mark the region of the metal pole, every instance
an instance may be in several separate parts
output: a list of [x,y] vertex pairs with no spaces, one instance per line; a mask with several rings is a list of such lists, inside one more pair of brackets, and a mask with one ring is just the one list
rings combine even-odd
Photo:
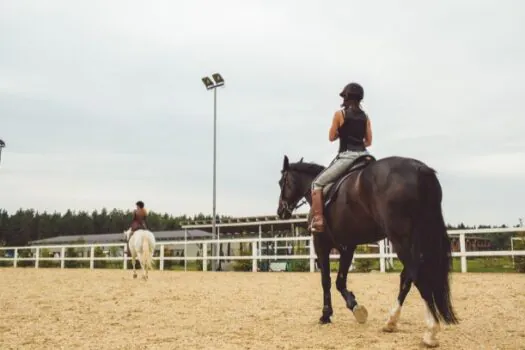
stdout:
[[4,141],[0,139],[0,164],[1,162],[1,157],[3,148],[6,146]]
[[187,269],[187,235],[187,229],[185,229],[184,232],[184,270],[186,273]]
[[212,216],[213,214],[212,221],[212,233],[213,237],[216,237],[217,241],[217,264],[219,264],[219,257],[220,251],[219,242],[219,238],[215,236],[216,234],[216,134],[217,112],[217,86],[213,89],[214,91],[214,104],[213,139],[213,201]]

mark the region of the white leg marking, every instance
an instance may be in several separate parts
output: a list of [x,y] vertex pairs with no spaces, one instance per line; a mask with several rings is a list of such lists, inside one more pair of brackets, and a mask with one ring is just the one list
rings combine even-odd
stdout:
[[400,305],[398,300],[396,300],[396,302],[393,308],[391,309],[389,318],[387,322],[383,328],[383,331],[388,332],[393,332],[397,330],[397,324],[399,320],[401,312],[402,306]]
[[440,325],[434,319],[428,307],[429,306],[425,306],[426,310],[426,321],[427,329],[424,334],[423,338],[423,342],[426,346],[431,347],[436,347],[440,344],[439,343],[437,339],[437,333],[438,333],[440,329]]

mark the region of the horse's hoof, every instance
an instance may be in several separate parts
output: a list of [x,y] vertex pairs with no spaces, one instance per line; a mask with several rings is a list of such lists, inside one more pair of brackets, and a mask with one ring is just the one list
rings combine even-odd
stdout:
[[382,328],[383,332],[391,333],[393,332],[397,332],[398,328],[397,329],[397,325],[390,323],[388,323]]
[[439,346],[439,341],[433,337],[432,336],[431,334],[425,334],[422,341],[425,346],[429,348],[434,348]]
[[137,277],[136,273],[135,275],[134,273],[133,278],[136,279]]
[[356,305],[353,309],[352,311],[358,323],[362,323],[360,324],[366,323],[368,316],[368,312],[366,308],[364,306],[360,305]]
[[321,324],[322,325],[331,323],[331,321],[330,317],[321,316],[319,320],[319,324]]

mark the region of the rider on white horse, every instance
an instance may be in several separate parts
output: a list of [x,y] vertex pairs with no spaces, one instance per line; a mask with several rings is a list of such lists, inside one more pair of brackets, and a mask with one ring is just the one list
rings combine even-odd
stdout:
[[143,279],[148,280],[148,274],[147,269],[152,270],[153,268],[152,260],[156,243],[155,237],[151,231],[140,229],[132,233],[131,229],[129,229],[124,232],[128,246],[129,251],[131,254],[133,270],[133,277],[136,279],[137,275],[135,266],[136,262],[136,257],[138,257],[143,273]]
[[143,277],[146,281],[148,277],[147,269],[153,269],[152,263],[152,259],[156,243],[155,238],[151,231],[147,230],[145,223],[145,219],[147,214],[143,201],[138,201],[136,204],[137,208],[134,213],[132,224],[130,228],[126,231],[124,233],[128,247],[128,253],[131,253],[133,270],[133,278],[137,277],[135,266],[135,258],[138,256],[143,273]]

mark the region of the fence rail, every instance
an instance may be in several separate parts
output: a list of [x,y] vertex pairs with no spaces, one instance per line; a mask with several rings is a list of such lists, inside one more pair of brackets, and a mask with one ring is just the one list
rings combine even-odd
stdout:
[[[209,261],[231,261],[252,260],[252,272],[258,272],[258,262],[265,260],[309,260],[309,271],[314,273],[316,256],[313,247],[313,237],[307,237],[244,238],[212,240],[168,241],[157,242],[156,248],[159,253],[153,259],[159,262],[159,269],[164,271],[165,261],[184,261],[185,265],[190,261],[202,261],[202,270],[207,271]],[[132,259],[125,253],[120,257],[99,257],[94,255],[96,247],[105,248],[115,247],[120,248],[125,252],[127,247],[125,243],[109,243],[107,244],[83,244],[16,247],[0,247],[0,261],[7,261],[12,262],[12,266],[16,268],[19,262],[28,261],[34,261],[34,268],[39,268],[41,262],[49,261],[60,262],[60,267],[65,268],[65,261],[74,261],[89,262],[90,269],[95,269],[95,261],[111,261],[122,262],[122,269],[127,269],[127,262]],[[504,228],[502,229],[484,229],[452,230],[448,232],[449,236],[459,236],[459,252],[453,252],[453,257],[460,258],[461,272],[467,272],[467,258],[480,257],[506,257],[525,256],[525,249],[516,251],[512,245],[512,250],[496,251],[466,251],[466,236],[471,235],[486,235],[498,233],[521,232],[522,228]],[[283,249],[283,247],[276,247],[275,254],[261,254],[264,248],[261,244],[265,242],[305,242],[305,249],[308,254],[277,255],[277,249]],[[382,240],[368,246],[378,246],[379,253],[356,253],[353,259],[379,259],[380,272],[386,272],[387,259],[397,258],[396,254],[388,251],[389,241]],[[208,248],[219,244],[236,243],[250,244],[251,255],[208,255]],[[165,256],[165,247],[170,246],[182,246],[186,249],[188,245],[202,245],[202,256]],[[65,255],[68,248],[84,249],[89,251],[89,257],[69,257]],[[42,257],[41,254],[44,249],[51,250],[51,249],[60,250],[60,257]],[[20,251],[31,251],[32,258],[19,256]],[[13,251],[13,256],[6,258],[2,251]],[[329,257],[334,260],[339,258],[339,254],[334,254]]]

